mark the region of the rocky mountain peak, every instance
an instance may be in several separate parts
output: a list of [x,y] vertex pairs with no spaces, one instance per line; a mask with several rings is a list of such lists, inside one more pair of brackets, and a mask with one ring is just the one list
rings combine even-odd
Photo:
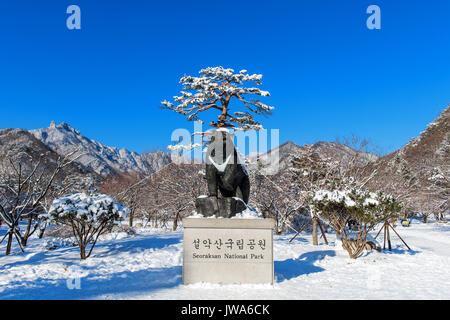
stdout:
[[115,147],[111,147],[85,137],[81,132],[77,130],[67,123],[63,122],[57,125],[53,120],[49,127],[35,130],[29,130],[31,134],[51,149],[61,155],[65,155],[73,151],[74,149],[79,148],[79,152],[84,155],[80,157],[79,162],[88,168],[103,176],[107,176],[113,174],[133,172],[144,173],[152,173],[159,170],[165,165],[170,162],[170,156],[164,153],[153,155],[140,155],[134,152],[131,152],[124,148],[120,149]]

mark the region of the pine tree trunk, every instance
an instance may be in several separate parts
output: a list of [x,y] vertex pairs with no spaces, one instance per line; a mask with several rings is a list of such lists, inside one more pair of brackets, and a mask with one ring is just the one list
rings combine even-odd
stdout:
[[279,216],[277,213],[276,218],[276,235],[280,235],[280,225]]
[[82,260],[85,260],[86,258],[86,249],[85,245],[80,244],[79,246],[80,250],[80,256]]
[[27,244],[27,241],[30,235],[32,222],[33,220],[31,216],[28,219],[27,223],[27,227],[24,235],[21,239],[21,243],[24,248]]
[[42,228],[44,229],[40,229],[38,237],[40,239],[42,239],[44,235],[46,228]]
[[179,213],[177,213],[174,219],[173,224],[173,231],[176,231],[178,226],[178,223]]
[[317,219],[315,218],[313,218],[313,222],[312,227],[313,225],[312,235],[313,245],[317,246],[318,244],[318,231],[317,233],[318,226]]
[[280,234],[281,235],[285,230],[285,221],[283,221],[281,225]]
[[129,226],[132,227],[133,227],[134,214],[132,210],[129,215]]
[[326,237],[325,232],[322,226],[322,225],[319,220],[317,222],[320,229],[326,245],[328,245],[328,241]]
[[8,240],[5,254],[8,255],[11,253],[11,250],[13,234],[11,231],[8,236]]

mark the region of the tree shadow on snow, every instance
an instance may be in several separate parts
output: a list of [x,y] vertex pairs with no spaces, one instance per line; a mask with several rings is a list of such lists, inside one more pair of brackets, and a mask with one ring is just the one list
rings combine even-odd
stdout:
[[[180,243],[181,239],[179,235],[175,234],[164,237],[156,234],[151,236],[141,237],[132,237],[119,240],[112,245],[110,241],[97,243],[92,253],[92,257],[98,257],[98,258],[110,256],[123,252],[135,253],[150,249],[161,249],[165,247]],[[17,267],[23,265],[34,265],[44,263],[56,263],[54,262],[64,263],[70,266],[73,264],[79,265],[80,261],[79,256],[79,248],[76,246],[67,246],[65,247],[61,247],[54,250],[43,249],[37,252],[32,250],[28,251],[26,246],[25,248],[25,252],[15,252],[14,254],[23,260],[16,261],[4,264],[3,267]]]
[[[300,236],[297,236],[296,238],[292,240],[292,243],[308,243],[310,242],[306,239]],[[290,241],[294,235],[294,233],[289,233],[288,236],[282,236],[284,237],[279,236],[279,239],[282,240]]]
[[150,294],[154,291],[176,287],[182,284],[182,273],[181,266],[167,268],[152,268],[135,272],[129,271],[122,272],[109,275],[102,279],[95,275],[91,280],[89,277],[80,279],[80,288],[69,289],[68,284],[72,285],[76,283],[74,279],[59,279],[55,282],[42,279],[42,281],[29,283],[22,283],[22,286],[0,293],[0,299],[5,300],[11,299],[18,300],[68,300],[99,299],[117,298],[121,299],[143,294]]
[[327,256],[333,257],[337,254],[332,250],[326,250],[324,251],[318,251],[308,252],[303,254],[296,259],[290,259],[282,261],[275,261],[274,265],[275,269],[275,275],[277,282],[280,282],[294,278],[304,275],[324,271],[324,269],[320,267],[314,265],[314,263],[323,259]]
[[[75,252],[79,252],[77,247],[68,247],[58,248],[57,250],[53,250],[41,249],[43,250],[38,252],[34,251],[28,252],[25,246],[25,252],[16,252],[12,254],[23,260],[14,261],[9,263],[3,263],[3,268],[18,267],[24,265],[36,265],[44,263],[56,263],[73,264],[74,259],[73,256],[80,257],[71,253]],[[76,261],[80,261],[77,258]]]
[[389,254],[400,254],[415,255],[421,252],[421,251],[410,249],[412,250],[408,250],[405,246],[398,245],[398,246],[392,248],[390,252],[386,246],[386,248],[385,250],[381,250],[380,253]]
[[180,235],[176,234],[172,234],[169,236],[162,237],[161,235],[156,234],[151,236],[139,237],[133,237],[127,238],[117,242],[112,245],[110,242],[100,243],[96,245],[93,252],[93,256],[98,257],[112,256],[118,253],[123,252],[128,252],[133,253],[136,251],[152,249],[159,249],[180,243],[181,239]]
[[[116,294],[121,298],[126,298],[130,296],[149,293],[162,289],[175,287],[181,284],[182,274],[181,266],[176,266],[164,268],[152,268],[136,271],[126,271],[103,275],[95,272],[96,267],[80,264],[78,247],[64,247],[54,250],[47,250],[36,252],[22,253],[23,259],[6,264],[2,267],[17,267],[23,265],[51,264],[59,268],[75,266],[80,266],[82,270],[90,272],[88,276],[81,279],[81,289],[69,290],[66,279],[54,279],[48,278],[44,275],[37,274],[33,280],[18,279],[7,284],[9,288],[5,287],[0,292],[0,299],[31,300],[47,299],[51,300],[56,299],[60,300],[73,299],[86,299],[107,298]],[[175,234],[168,236],[154,235],[142,237],[132,237],[118,240],[113,244],[109,241],[99,243],[95,247],[92,258],[114,257],[118,253],[138,254],[147,250],[156,250],[180,243],[181,239],[180,235]]]

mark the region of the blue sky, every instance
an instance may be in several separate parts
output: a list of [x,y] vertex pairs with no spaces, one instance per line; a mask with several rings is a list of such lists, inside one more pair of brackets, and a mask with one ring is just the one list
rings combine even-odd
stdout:
[[[17,127],[32,129],[50,126],[50,121],[67,122],[87,136],[107,144],[140,152],[169,145],[172,131],[177,128],[192,128],[192,124],[179,115],[157,108],[161,101],[179,93],[178,79],[185,74],[196,75],[199,70],[208,66],[222,66],[264,75],[262,89],[270,91],[272,96],[264,101],[277,108],[271,118],[261,119],[264,127],[280,129],[280,143],[291,140],[299,144],[330,141],[353,134],[370,139],[386,153],[397,149],[419,134],[450,101],[450,1],[446,0],[369,0],[363,0],[225,1],[211,0],[165,1],[3,0],[0,5],[0,128]],[[66,7],[76,3],[81,9],[81,30],[67,30],[66,25]],[[366,26],[366,7],[376,3],[381,9],[381,30],[369,30]]]

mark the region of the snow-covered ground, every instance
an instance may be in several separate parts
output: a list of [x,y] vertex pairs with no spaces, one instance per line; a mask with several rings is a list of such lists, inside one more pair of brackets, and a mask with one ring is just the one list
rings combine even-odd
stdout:
[[[310,235],[302,236],[290,243],[291,234],[274,237],[275,272],[276,280],[275,285],[216,285],[210,284],[182,285],[182,231],[172,232],[157,229],[141,228],[137,235],[128,236],[124,233],[111,234],[98,243],[91,258],[80,262],[78,247],[64,247],[53,250],[45,250],[43,240],[32,239],[24,254],[16,252],[8,257],[3,254],[4,244],[0,247],[0,299],[164,299],[168,300],[217,299],[286,299],[450,299],[450,224],[433,223],[425,224],[414,220],[410,228],[398,226],[397,230],[414,251],[409,251],[392,233],[393,251],[367,253],[356,260],[351,260],[346,252],[334,244],[335,236],[329,233],[330,245],[313,246]],[[0,236],[5,234],[5,227],[1,227]],[[77,277],[81,286],[77,290]]]

